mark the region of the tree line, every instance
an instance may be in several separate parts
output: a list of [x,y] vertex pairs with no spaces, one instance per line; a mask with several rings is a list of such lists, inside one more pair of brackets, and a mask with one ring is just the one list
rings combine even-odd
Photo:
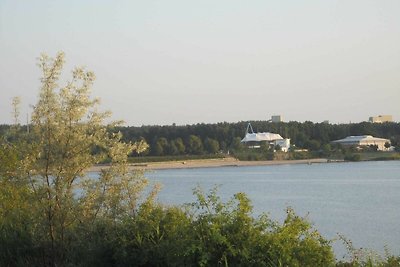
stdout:
[[[207,124],[203,123],[199,124],[178,126],[177,125],[157,126],[158,125],[137,127],[129,126],[120,126],[107,129],[113,133],[121,132],[123,142],[131,142],[144,141],[149,145],[149,149],[141,155],[148,156],[166,156],[189,155],[199,155],[235,152],[242,151],[245,147],[240,141],[245,135],[245,131],[248,123],[251,123],[255,132],[271,132],[280,134],[283,138],[287,138],[291,139],[291,145],[299,149],[307,149],[311,151],[325,151],[331,149],[330,141],[341,139],[347,136],[356,135],[370,135],[382,138],[389,139],[392,145],[399,149],[400,145],[400,123],[374,123],[366,122],[343,124],[313,123],[308,121],[304,122],[286,122],[274,123],[266,121],[253,121],[230,123],[225,122],[212,124]],[[0,137],[12,126],[8,125],[0,125]],[[22,126],[21,129],[26,130],[26,126]],[[132,153],[132,157],[139,154]]]
[[[224,122],[213,124],[199,124],[180,126],[173,125],[165,126],[119,127],[116,130],[121,132],[125,141],[132,141],[145,140],[149,145],[149,149],[146,155],[157,156],[164,156],[194,154],[194,155],[224,153],[243,149],[243,145],[240,142],[244,136],[248,122],[243,122],[231,123]],[[352,135],[372,135],[376,137],[390,139],[392,146],[400,146],[400,123],[374,123],[366,122],[343,124],[313,123],[308,121],[304,122],[286,122],[274,123],[266,121],[250,121],[253,127],[255,132],[271,132],[279,134],[284,138],[291,138],[291,144],[298,148],[305,149],[312,151],[318,151],[329,146],[331,141],[343,138]]]

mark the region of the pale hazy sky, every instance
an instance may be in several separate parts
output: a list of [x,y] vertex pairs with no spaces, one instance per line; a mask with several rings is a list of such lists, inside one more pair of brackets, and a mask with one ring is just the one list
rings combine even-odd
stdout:
[[43,51],[53,57],[60,50],[66,53],[66,78],[74,66],[84,65],[98,76],[91,95],[102,98],[102,108],[113,111],[113,118],[125,120],[128,125],[213,123],[213,122],[269,119],[271,115],[280,114],[287,120],[320,122],[326,120],[336,123],[365,121],[372,115],[391,114],[396,121],[400,121],[400,0],[394,0],[303,0],[266,0],[242,1],[228,0],[102,1],[96,0],[40,1],[0,0],[0,123],[11,123],[11,100],[14,95],[22,98],[22,113],[27,114],[30,104],[35,104],[38,94],[40,73],[35,60]]

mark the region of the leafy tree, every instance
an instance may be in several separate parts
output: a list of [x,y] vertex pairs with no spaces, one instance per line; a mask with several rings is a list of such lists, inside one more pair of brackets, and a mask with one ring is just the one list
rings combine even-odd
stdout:
[[35,244],[32,234],[34,227],[32,208],[28,185],[17,177],[19,170],[19,152],[15,146],[7,142],[8,141],[4,139],[0,141],[0,265],[5,266],[23,266],[28,264],[27,259],[33,257]]
[[175,140],[172,140],[169,145],[168,150],[168,154],[173,155],[177,155],[179,154],[178,147],[176,145]]
[[[127,213],[132,213],[136,208],[139,194],[147,183],[142,176],[129,172],[127,166],[127,155],[133,151],[141,152],[147,148],[147,144],[143,142],[135,143],[121,143],[121,134],[108,131],[120,123],[104,124],[105,119],[109,117],[109,112],[97,112],[99,100],[90,98],[89,92],[95,78],[93,73],[82,68],[77,68],[73,71],[71,80],[63,87],[59,88],[58,82],[64,63],[64,54],[60,53],[53,59],[43,54],[39,60],[39,66],[42,72],[40,93],[38,102],[34,107],[32,118],[32,129],[30,142],[18,144],[24,152],[17,177],[20,183],[30,185],[29,192],[32,212],[36,219],[34,232],[37,244],[43,253],[46,264],[53,266],[65,263],[67,257],[68,249],[76,236],[74,231],[83,225],[89,225],[95,223],[100,215],[110,221],[114,221]],[[99,180],[90,179],[86,175],[86,170],[95,164],[100,162],[107,158],[111,159],[110,167],[102,170]],[[93,154],[94,148],[99,148],[97,153]],[[80,195],[76,194],[79,187]]]
[[13,177],[15,177],[18,167],[18,154],[14,146],[11,144],[4,142],[4,140],[0,140],[0,177],[3,179],[13,179]]
[[273,145],[272,145],[268,142],[260,142],[260,150],[265,153],[272,152],[273,152]]
[[204,143],[204,146],[207,152],[214,154],[219,152],[220,149],[218,141],[214,139],[208,138],[207,137]]
[[311,227],[310,223],[295,214],[292,208],[287,208],[287,217],[282,225],[276,225],[270,236],[269,243],[270,249],[275,266],[334,266],[334,258],[330,244],[330,242],[321,237],[319,233]]
[[195,235],[192,247],[189,251],[195,261],[195,266],[334,266],[334,258],[330,242],[325,240],[311,226],[306,220],[298,216],[290,208],[285,222],[281,225],[268,219],[265,214],[256,219],[252,215],[252,205],[246,195],[242,193],[235,194],[233,198],[226,203],[222,202],[215,188],[206,194],[198,187],[194,192],[198,200],[191,205],[193,214],[193,231]]
[[321,145],[319,141],[317,140],[308,140],[304,145],[304,147],[310,149],[311,151],[315,151],[319,150]]
[[300,147],[303,148],[305,147],[307,142],[309,139],[309,137],[303,132],[301,132],[296,135],[298,136],[295,136],[295,144]]
[[200,138],[200,137],[194,135],[190,135],[187,142],[187,148],[189,151],[189,153],[197,155],[203,154],[204,152],[203,144]]
[[162,137],[160,138],[158,138],[154,147],[154,149],[153,153],[158,156],[160,156],[164,155],[169,152],[169,147],[168,140],[166,138]]
[[332,148],[330,144],[325,144],[321,146],[321,151],[322,149],[323,156],[329,156],[332,150]]
[[179,154],[181,154],[181,155],[185,153],[185,149],[186,149],[183,141],[182,138],[176,138],[174,142]]
[[190,257],[185,256],[185,251],[190,247],[192,240],[191,238],[192,234],[190,224],[190,219],[182,209],[175,207],[166,207],[159,204],[149,203],[140,207],[135,218],[127,218],[123,223],[116,234],[116,239],[113,245],[115,251],[115,260],[121,266],[191,266]]
[[233,150],[238,151],[242,150],[244,147],[243,143],[241,143],[241,138],[239,137],[235,137],[237,138],[234,138],[232,142],[231,147]]

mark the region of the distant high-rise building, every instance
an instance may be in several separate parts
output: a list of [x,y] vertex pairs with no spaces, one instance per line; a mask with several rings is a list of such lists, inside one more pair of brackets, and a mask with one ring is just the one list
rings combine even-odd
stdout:
[[380,116],[373,117],[369,117],[369,122],[374,123],[379,123],[390,122],[394,121],[392,119],[392,115],[378,115]]
[[274,122],[283,122],[283,119],[281,115],[274,115],[272,116],[271,117],[271,121]]

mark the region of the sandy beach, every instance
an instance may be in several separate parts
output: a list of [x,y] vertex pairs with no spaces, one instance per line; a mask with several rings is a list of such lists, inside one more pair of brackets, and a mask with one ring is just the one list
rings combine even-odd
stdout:
[[[179,161],[157,162],[152,162],[136,164],[130,164],[130,168],[134,170],[135,169],[156,170],[163,169],[173,169],[196,168],[205,168],[218,167],[233,166],[237,167],[244,166],[264,166],[271,165],[294,164],[306,164],[323,163],[327,163],[327,159],[318,158],[318,159],[292,160],[284,160],[262,161],[240,161],[236,159],[231,157],[225,158],[211,159],[193,160]],[[95,172],[107,167],[107,165],[97,165],[92,167],[89,171]]]

